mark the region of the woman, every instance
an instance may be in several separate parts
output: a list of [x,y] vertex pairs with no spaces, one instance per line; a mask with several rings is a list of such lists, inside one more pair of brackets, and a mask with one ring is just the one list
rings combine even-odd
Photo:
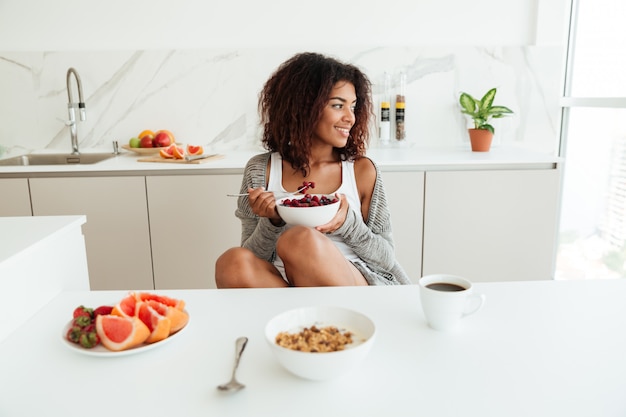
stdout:
[[[259,109],[264,130],[262,143],[269,152],[255,156],[246,165],[241,190],[249,195],[239,198],[236,216],[242,220],[242,246],[228,250],[217,260],[215,277],[218,288],[406,284],[411,283],[395,258],[388,207],[379,171],[373,162],[364,156],[369,135],[368,126],[372,114],[371,87],[369,80],[358,68],[318,54],[302,52],[283,63],[265,84],[259,98]],[[304,182],[314,182],[316,193],[337,195],[340,200],[339,210],[331,221],[315,228],[286,226],[276,210],[275,193],[297,190]]]

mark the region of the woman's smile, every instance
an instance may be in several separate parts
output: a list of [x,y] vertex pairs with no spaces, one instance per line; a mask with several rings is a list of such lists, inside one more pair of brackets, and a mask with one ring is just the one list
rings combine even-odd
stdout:
[[346,138],[348,138],[350,133],[350,128],[336,127],[337,130]]

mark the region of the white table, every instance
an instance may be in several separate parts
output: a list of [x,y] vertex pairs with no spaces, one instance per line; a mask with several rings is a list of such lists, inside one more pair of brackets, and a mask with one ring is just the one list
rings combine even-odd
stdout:
[[[243,290],[193,290],[160,292],[185,299],[191,319],[187,328],[168,344],[137,355],[113,358],[94,358],[71,351],[61,341],[61,330],[77,304],[96,305],[119,299],[125,292],[63,292],[0,345],[0,416],[62,415],[67,416],[261,416],[464,416],[497,417],[581,416],[624,417],[626,413],[626,280],[599,281],[540,281],[475,284],[475,289],[486,294],[487,301],[482,311],[465,319],[456,332],[439,334],[426,326],[420,306],[417,287],[334,288]],[[328,382],[312,382],[294,377],[278,366],[264,340],[264,323],[282,310],[313,304],[332,304],[360,310],[371,317],[377,325],[378,337],[364,365],[347,376]],[[218,392],[215,386],[229,379],[233,360],[235,338],[244,335],[250,339],[237,376],[248,387],[232,396]]]

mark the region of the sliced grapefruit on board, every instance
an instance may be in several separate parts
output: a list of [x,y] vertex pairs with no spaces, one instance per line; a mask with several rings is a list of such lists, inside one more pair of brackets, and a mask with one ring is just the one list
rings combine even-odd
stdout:
[[103,345],[108,349],[114,351],[118,351],[127,350],[138,346],[145,342],[151,333],[147,326],[137,317],[122,317],[112,314],[110,315],[99,315],[96,319],[96,331]]
[[171,159],[174,158],[173,151],[173,150],[176,145],[171,145],[165,148],[161,148],[159,151],[160,156],[167,159]]
[[172,146],[174,146],[173,151],[172,153],[175,159],[184,159],[185,155],[185,151],[183,147],[175,145]]
[[187,144],[186,150],[188,155],[201,155],[205,152],[204,151],[202,146],[188,145]]

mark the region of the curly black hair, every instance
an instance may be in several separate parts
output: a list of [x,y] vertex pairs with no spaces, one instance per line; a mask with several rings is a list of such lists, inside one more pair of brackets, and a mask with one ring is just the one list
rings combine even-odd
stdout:
[[357,67],[317,53],[300,53],[281,64],[268,80],[259,95],[258,105],[263,132],[262,143],[267,150],[279,153],[284,160],[289,162],[294,169],[302,171],[305,177],[308,173],[311,141],[314,129],[322,116],[323,110],[327,104],[332,90],[337,82],[346,81],[354,84],[356,96],[355,122],[345,147],[336,149],[342,160],[354,160],[364,155],[369,138],[369,125],[373,112],[371,93],[371,83],[366,75]]

